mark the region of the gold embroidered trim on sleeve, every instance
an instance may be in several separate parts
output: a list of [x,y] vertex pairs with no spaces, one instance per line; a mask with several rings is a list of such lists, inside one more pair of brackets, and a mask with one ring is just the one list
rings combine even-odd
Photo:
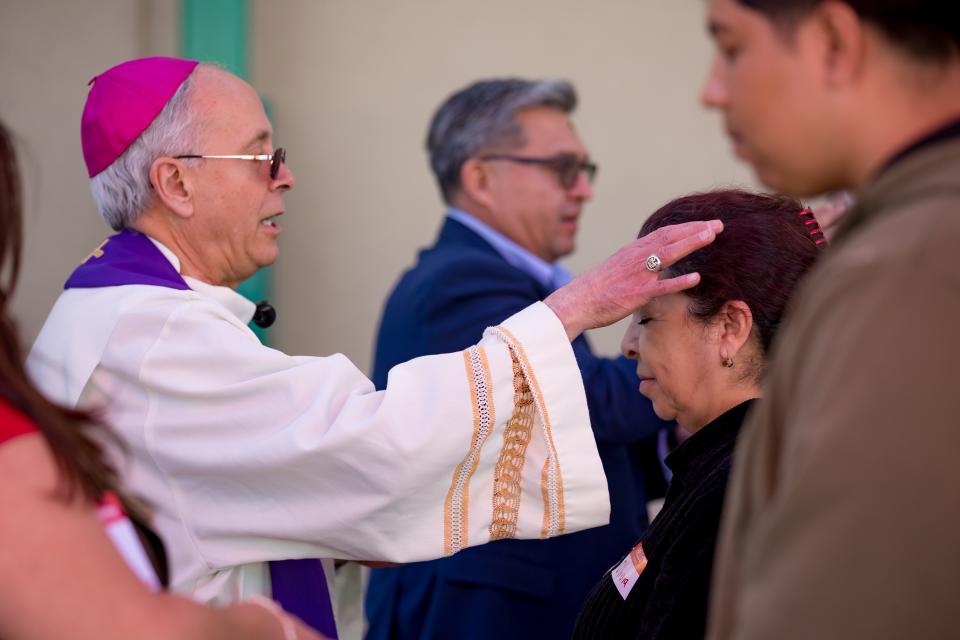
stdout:
[[466,374],[470,387],[474,427],[469,450],[455,470],[444,504],[444,556],[452,555],[468,546],[468,528],[469,482],[477,467],[482,447],[488,436],[495,417],[493,402],[492,380],[485,350],[481,347],[475,346],[463,352]]
[[535,415],[535,408],[533,396],[524,374],[521,364],[514,351],[511,350],[514,390],[514,410],[505,427],[503,438],[503,445],[494,471],[493,516],[490,528],[490,540],[514,538],[516,534],[521,492],[521,480],[527,447],[531,438]]
[[514,335],[502,326],[492,328],[492,332],[507,344],[515,363],[519,363],[525,383],[532,394],[533,401],[542,418],[547,454],[541,473],[541,489],[544,505],[544,511],[541,537],[545,538],[560,535],[565,532],[565,511],[562,475],[555,443],[553,438],[550,417],[538,382],[524,349]]

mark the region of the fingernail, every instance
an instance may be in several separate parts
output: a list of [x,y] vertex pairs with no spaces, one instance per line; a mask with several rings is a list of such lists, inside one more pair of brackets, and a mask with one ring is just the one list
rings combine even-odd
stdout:
[[713,229],[709,229],[701,232],[697,235],[700,239],[705,240],[711,239],[715,235],[715,231]]
[[723,225],[722,221],[718,220],[710,220],[711,227],[714,231],[718,233],[723,230]]

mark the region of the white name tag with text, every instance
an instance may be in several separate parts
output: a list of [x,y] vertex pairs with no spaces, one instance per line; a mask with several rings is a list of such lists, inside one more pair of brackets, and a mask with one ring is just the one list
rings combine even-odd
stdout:
[[611,573],[611,577],[618,591],[623,599],[626,600],[635,583],[636,583],[647,564],[647,559],[642,547],[642,543],[638,543],[623,560],[619,565],[615,567]]

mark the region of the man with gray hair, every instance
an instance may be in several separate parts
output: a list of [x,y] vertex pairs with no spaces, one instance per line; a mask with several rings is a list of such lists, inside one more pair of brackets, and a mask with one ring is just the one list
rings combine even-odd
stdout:
[[[501,323],[468,349],[396,366],[388,390],[379,392],[345,357],[294,357],[263,346],[248,327],[255,307],[233,289],[277,257],[284,194],[296,182],[255,91],[242,80],[216,67],[173,58],[147,58],[122,63],[94,79],[81,120],[84,158],[103,214],[119,232],[106,240],[73,272],[40,333],[28,362],[32,374],[46,394],[68,406],[96,407],[125,445],[115,460],[125,485],[155,507],[154,522],[170,553],[173,587],[206,602],[223,603],[257,594],[269,595],[327,636],[336,636],[326,572],[317,558],[378,559],[405,562],[450,554],[494,537],[547,537],[602,524],[607,516],[606,486],[593,440],[582,385],[569,342],[586,329],[616,321],[653,296],[694,286],[697,278],[663,279],[643,266],[653,253],[666,265],[712,240],[720,223],[689,225],[631,243],[594,271]],[[521,449],[503,444],[525,440]]]
[[[478,339],[486,328],[544,298],[572,277],[556,260],[573,252],[583,204],[593,195],[591,183],[596,170],[569,119],[578,99],[570,82],[499,79],[475,83],[451,95],[435,113],[426,139],[430,162],[448,211],[437,240],[400,279],[386,303],[377,340],[373,379],[378,388],[385,388],[390,368],[411,358],[463,349]],[[655,454],[642,458],[662,422],[654,415],[649,401],[639,394],[635,365],[623,358],[612,360],[595,357],[583,335],[572,343],[583,378],[593,429],[610,490],[611,524],[555,540],[529,541],[501,540],[444,559],[373,571],[367,597],[368,640],[395,638],[452,638],[569,637],[580,606],[593,584],[618,557],[616,549],[632,546],[646,528],[646,493],[640,458],[650,462],[651,471],[660,474]]]

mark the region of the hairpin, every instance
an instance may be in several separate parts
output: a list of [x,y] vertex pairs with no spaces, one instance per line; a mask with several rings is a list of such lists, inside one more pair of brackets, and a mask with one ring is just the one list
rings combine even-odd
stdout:
[[816,245],[829,244],[824,234],[811,209],[809,208],[804,208],[799,214],[801,220],[807,227],[808,232]]

